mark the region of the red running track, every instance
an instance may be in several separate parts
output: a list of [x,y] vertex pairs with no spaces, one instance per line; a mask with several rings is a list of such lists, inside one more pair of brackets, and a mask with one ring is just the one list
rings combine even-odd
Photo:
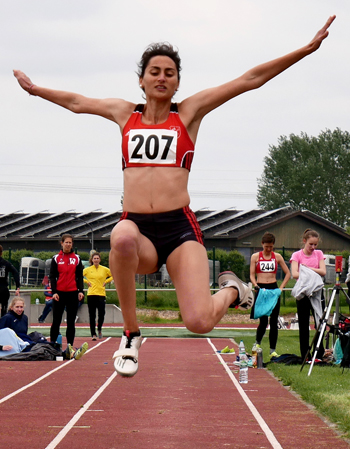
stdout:
[[[237,381],[238,373],[233,363],[235,355],[218,355],[215,350],[233,344],[227,339],[173,339],[147,338],[140,351],[140,370],[134,378],[123,378],[115,374],[111,357],[120,340],[115,338],[91,343],[91,348],[80,361],[60,362],[2,362],[0,366],[0,427],[1,437],[0,448],[13,449],[77,449],[158,449],[275,448],[326,448],[349,449],[350,445],[342,439],[308,407],[286,389],[266,370],[249,370],[249,383],[242,387]],[[83,338],[76,338],[76,345],[83,343]]]

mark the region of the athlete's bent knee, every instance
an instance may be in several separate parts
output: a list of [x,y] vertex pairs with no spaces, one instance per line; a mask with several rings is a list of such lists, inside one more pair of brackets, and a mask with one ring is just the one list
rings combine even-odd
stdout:
[[192,317],[189,319],[184,319],[184,323],[187,329],[192,332],[194,333],[203,334],[210,332],[213,328],[214,327],[212,323],[205,319],[201,318],[198,318]]
[[121,235],[114,237],[111,240],[111,251],[116,252],[120,254],[124,257],[129,257],[136,254],[137,252],[137,239],[132,235],[126,234],[128,235]]

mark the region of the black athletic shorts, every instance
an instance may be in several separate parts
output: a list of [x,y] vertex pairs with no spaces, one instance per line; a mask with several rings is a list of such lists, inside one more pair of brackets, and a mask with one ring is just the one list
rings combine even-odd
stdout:
[[162,213],[148,214],[144,214],[125,212],[124,211],[119,221],[126,219],[133,221],[138,227],[140,232],[152,242],[156,249],[158,256],[158,269],[165,263],[168,257],[178,246],[187,241],[196,241],[204,245],[203,240],[203,235],[194,213],[188,206],[184,208]]

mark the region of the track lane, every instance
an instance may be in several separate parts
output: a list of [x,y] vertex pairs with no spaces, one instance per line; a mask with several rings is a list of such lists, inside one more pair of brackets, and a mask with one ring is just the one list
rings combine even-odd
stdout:
[[[64,370],[60,370],[0,406],[2,440],[8,449],[20,449],[31,447],[52,449],[50,445],[64,428],[68,430],[60,441],[56,440],[54,447],[60,449],[82,449],[94,447],[101,449],[150,449],[245,448],[269,448],[274,447],[263,432],[261,427],[244,400],[239,389],[243,390],[278,442],[284,449],[325,447],[350,448],[349,444],[340,438],[309,408],[274,379],[267,370],[249,370],[249,384],[242,386],[238,384],[238,369],[232,365],[236,356],[226,355],[220,360],[215,350],[233,344],[227,339],[216,339],[212,347],[206,339],[189,339],[149,338],[140,351],[140,370],[134,378],[123,378],[115,375],[111,358],[121,339],[114,338],[84,356],[83,360],[72,363]],[[17,426],[14,433],[14,420],[18,422],[26,422],[25,426]],[[29,362],[38,366],[42,363]]]

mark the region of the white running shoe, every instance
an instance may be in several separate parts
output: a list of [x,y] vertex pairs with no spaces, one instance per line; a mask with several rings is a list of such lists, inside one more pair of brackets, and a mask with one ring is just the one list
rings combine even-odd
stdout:
[[114,367],[117,373],[124,377],[131,377],[135,375],[138,370],[138,351],[141,346],[142,342],[142,338],[141,334],[136,336],[135,333],[130,333],[129,331],[125,331],[122,337],[119,348],[113,355],[114,363]]
[[237,300],[229,307],[238,308],[244,310],[248,310],[253,306],[254,302],[254,296],[252,290],[252,283],[247,284],[240,280],[234,273],[230,271],[226,271],[219,274],[218,279],[219,287],[220,289],[230,287],[236,288],[238,291],[238,295]]

